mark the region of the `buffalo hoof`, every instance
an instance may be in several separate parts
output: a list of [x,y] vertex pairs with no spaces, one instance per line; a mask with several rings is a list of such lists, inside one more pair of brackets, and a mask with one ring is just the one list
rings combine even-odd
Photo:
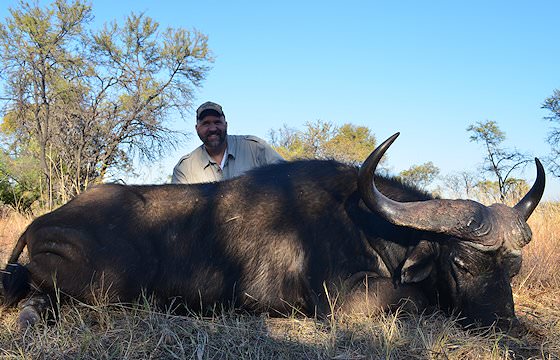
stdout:
[[18,316],[17,325],[19,329],[24,330],[34,325],[41,320],[42,315],[46,312],[48,304],[47,298],[43,297],[33,297],[26,300],[22,301],[19,305],[20,312]]
[[527,327],[521,322],[516,318],[512,318],[514,319],[509,319],[504,322],[500,321],[498,322],[497,327],[506,333],[510,336],[516,338],[520,338],[526,335],[529,331]]
[[24,330],[34,325],[40,321],[41,317],[38,311],[33,307],[25,307],[20,311],[17,322],[17,325],[20,330]]

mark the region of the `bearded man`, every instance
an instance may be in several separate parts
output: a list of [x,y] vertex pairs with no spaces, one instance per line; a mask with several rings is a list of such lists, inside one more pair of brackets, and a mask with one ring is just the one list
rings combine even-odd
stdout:
[[263,140],[255,136],[247,135],[227,135],[227,123],[223,109],[219,104],[212,102],[205,102],[197,108],[195,129],[203,144],[187,155],[183,156],[173,170],[172,183],[178,184],[199,183],[219,181],[239,176],[252,168],[285,160]]

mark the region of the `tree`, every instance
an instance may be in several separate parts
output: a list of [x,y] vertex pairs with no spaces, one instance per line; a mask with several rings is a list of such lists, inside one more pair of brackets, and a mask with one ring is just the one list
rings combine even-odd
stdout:
[[551,154],[548,159],[549,166],[550,170],[555,176],[560,177],[560,90],[555,89],[552,95],[545,100],[541,107],[550,111],[550,115],[544,118],[554,124],[548,135],[547,141],[551,147]]
[[293,128],[289,128],[284,123],[283,127],[277,130],[271,129],[269,132],[269,137],[272,145],[286,160],[303,159],[323,159],[327,158],[325,145],[333,136],[335,129],[333,123],[317,120],[314,122],[305,122],[305,131],[299,131]]
[[13,122],[3,127],[13,130],[7,135],[13,135],[12,144],[24,139],[33,142],[31,148],[35,147],[38,161],[44,173],[46,182],[50,185],[52,180],[48,168],[47,156],[50,140],[53,136],[53,114],[59,98],[63,97],[68,84],[73,77],[74,64],[76,60],[67,49],[77,44],[74,40],[82,30],[81,25],[91,18],[90,9],[86,5],[77,3],[72,6],[58,0],[51,9],[43,10],[36,4],[30,5],[21,1],[19,9],[10,9],[11,17],[7,18],[5,24],[0,24],[0,59],[2,63],[2,76],[5,81],[6,93],[4,99],[7,103],[8,119]]
[[325,144],[325,156],[328,158],[332,158],[342,162],[354,165],[360,165],[375,148],[376,140],[368,127],[355,125],[347,123],[340,127],[336,128],[332,136]]
[[483,165],[482,170],[496,176],[500,203],[504,203],[511,187],[508,185],[513,172],[530,161],[527,156],[516,150],[508,150],[501,147],[502,142],[505,140],[505,133],[500,130],[497,124],[493,121],[478,122],[468,127],[467,131],[471,132],[470,141],[479,143],[483,143],[486,153]]
[[505,199],[502,199],[502,192],[497,181],[483,180],[479,181],[474,187],[476,200],[482,203],[487,204],[502,202],[511,205],[516,204],[529,190],[529,185],[525,180],[516,178],[509,177],[504,184],[507,189]]
[[443,183],[445,189],[451,192],[450,197],[461,198],[465,198],[472,199],[475,195],[474,190],[478,182],[477,178],[478,176],[472,172],[462,171],[463,172],[454,173],[443,177]]
[[22,1],[17,9],[10,9],[10,16],[0,26],[0,60],[2,67],[1,74],[6,90],[2,98],[5,103],[3,133],[7,136],[8,152],[15,157],[14,149],[19,148],[36,156],[40,165],[49,203],[66,193],[74,194],[83,190],[88,183],[102,180],[111,168],[130,169],[134,156],[149,160],[157,158],[177,141],[178,133],[167,127],[166,122],[171,111],[184,115],[191,104],[193,89],[201,84],[212,60],[207,44],[207,37],[199,32],[182,29],[161,29],[156,21],[144,15],[131,14],[122,26],[114,22],[97,31],[88,31],[85,27],[92,18],[91,9],[83,0],[58,0],[43,9],[37,3],[29,4]]
[[10,206],[21,213],[29,213],[33,210],[32,206],[40,196],[40,185],[36,181],[40,172],[35,159],[28,157],[20,157],[14,160],[7,156],[0,153],[0,201]]
[[306,150],[310,150],[305,146],[301,132],[293,128],[289,128],[285,123],[282,127],[276,130],[273,129],[269,130],[269,140],[272,147],[284,158],[288,160],[308,158],[307,155]]
[[375,137],[367,127],[354,125],[348,123],[338,127],[329,122],[318,120],[314,122],[306,122],[304,131],[299,131],[285,126],[277,130],[270,130],[269,135],[271,145],[287,160],[311,158],[318,159],[334,159],[346,163],[354,165],[360,164],[374,150],[376,143]]
[[432,183],[439,174],[440,170],[431,161],[420,165],[412,165],[409,169],[401,171],[398,176],[402,181],[408,184],[418,187],[422,189],[426,189],[428,185]]

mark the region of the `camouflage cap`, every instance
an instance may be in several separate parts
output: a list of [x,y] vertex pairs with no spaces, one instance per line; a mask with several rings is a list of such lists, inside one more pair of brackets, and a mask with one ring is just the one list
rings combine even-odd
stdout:
[[212,102],[208,101],[199,106],[197,110],[197,120],[199,120],[203,112],[207,110],[212,110],[217,112],[220,116],[224,116],[224,114],[222,108],[219,104]]

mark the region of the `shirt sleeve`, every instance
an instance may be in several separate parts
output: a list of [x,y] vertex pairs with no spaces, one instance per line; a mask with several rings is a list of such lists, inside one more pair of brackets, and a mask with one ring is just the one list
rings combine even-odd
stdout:
[[188,183],[187,178],[182,169],[181,168],[182,159],[181,159],[178,164],[174,167],[171,182],[173,184],[184,184]]
[[271,164],[284,161],[285,161],[283,157],[273,149],[270,145],[266,143],[262,143],[263,153],[263,163],[260,165]]
[[257,166],[261,166],[275,163],[285,161],[283,157],[274,150],[267,142],[260,138],[256,136],[250,135],[246,135],[245,139],[254,144],[252,148],[256,149],[257,157]]

